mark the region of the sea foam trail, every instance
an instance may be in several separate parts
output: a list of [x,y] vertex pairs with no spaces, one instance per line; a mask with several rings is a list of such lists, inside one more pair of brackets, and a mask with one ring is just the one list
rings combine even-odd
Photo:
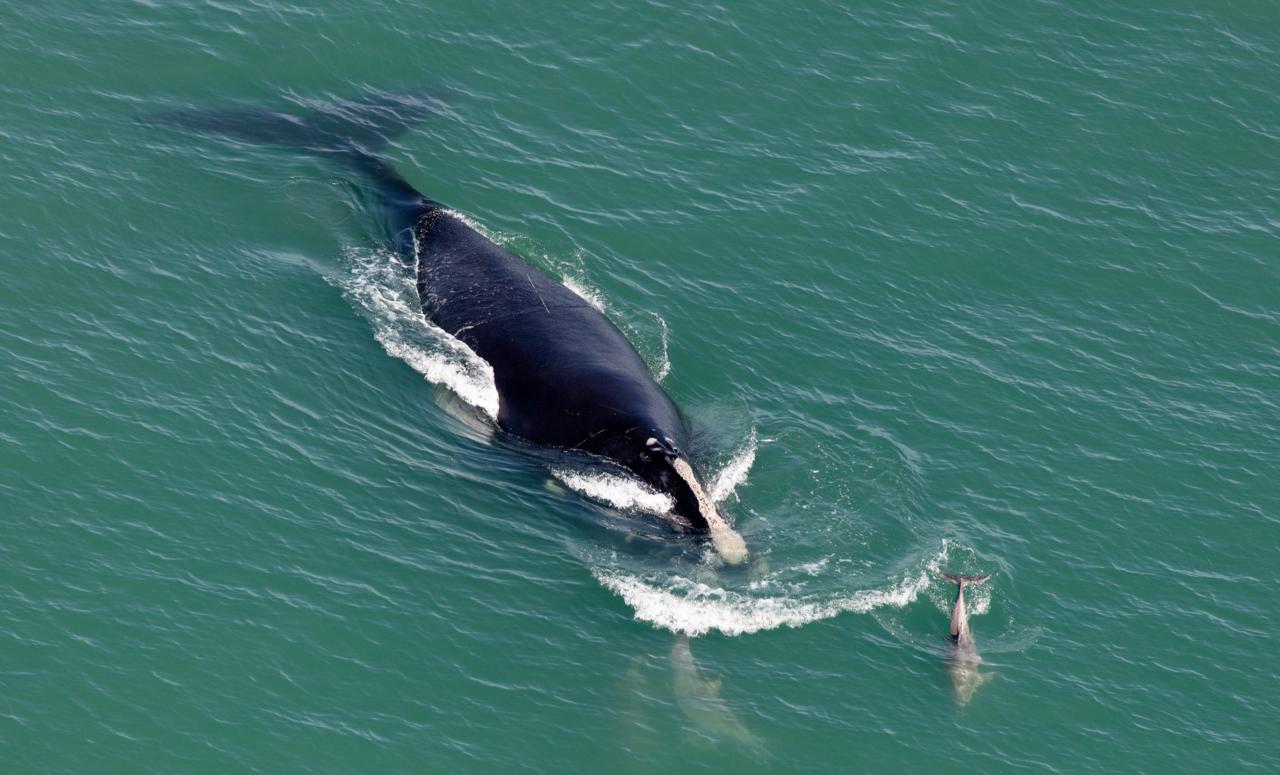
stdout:
[[660,581],[602,568],[593,569],[593,574],[602,585],[619,595],[634,611],[634,618],[678,634],[701,636],[714,630],[732,636],[747,634],[784,627],[794,628],[849,612],[864,613],[882,607],[902,608],[912,602],[929,586],[936,570],[941,553],[916,572],[905,576],[897,583],[883,589],[860,590],[823,599],[801,596],[759,596],[708,585],[677,575]]
[[491,366],[462,342],[428,321],[421,311],[414,279],[393,255],[375,251],[349,251],[354,270],[340,282],[346,293],[364,312],[373,328],[375,337],[390,355],[402,359],[431,382],[446,387],[496,421],[499,410],[499,397]]

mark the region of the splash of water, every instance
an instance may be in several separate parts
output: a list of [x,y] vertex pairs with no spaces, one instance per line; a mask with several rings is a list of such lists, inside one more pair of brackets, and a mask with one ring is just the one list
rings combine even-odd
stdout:
[[714,630],[733,637],[783,627],[794,628],[849,612],[864,613],[883,607],[901,608],[913,602],[932,582],[941,556],[940,551],[916,571],[905,575],[897,582],[884,588],[854,591],[829,597],[778,595],[761,596],[711,585],[678,575],[646,578],[620,571],[597,567],[592,572],[600,583],[620,596],[635,611],[634,618],[678,634],[700,636]]
[[[950,539],[943,539],[939,560],[939,569],[954,573],[958,572],[975,573],[981,570],[982,564],[973,549]],[[992,596],[997,584],[988,583],[965,586],[966,608],[970,616],[979,616],[987,613],[991,607]],[[927,596],[939,610],[949,616],[954,603],[956,587],[949,583],[931,588]]]
[[735,492],[736,488],[746,482],[749,471],[754,463],[758,444],[757,432],[753,426],[747,439],[726,465],[717,473],[709,490],[712,500],[717,503],[723,502]]
[[404,361],[430,381],[446,387],[496,421],[499,410],[499,397],[491,366],[462,342],[428,321],[420,309],[416,287],[412,277],[395,256],[387,252],[352,250],[347,253],[352,270],[347,276],[337,279],[345,294],[364,314],[373,328],[375,338],[389,354]]
[[603,295],[582,281],[569,275],[564,275],[561,280],[562,284],[589,304],[601,313],[605,312],[605,304]]
[[[637,510],[661,516],[669,513],[675,504],[669,495],[658,492],[642,481],[623,472],[553,468],[551,473],[570,488],[586,496],[623,510]],[[758,442],[755,428],[733,456],[710,480],[715,483],[708,489],[713,501],[719,503],[728,498],[738,486],[745,482],[750,469],[754,462]]]
[[669,328],[664,319],[655,313],[653,314],[660,324],[661,328],[661,352],[657,366],[654,370],[655,380],[660,383],[668,376],[671,370],[671,364],[669,356]]
[[552,474],[572,489],[591,498],[604,502],[620,510],[637,510],[659,515],[667,514],[674,506],[673,500],[667,495],[656,491],[638,479],[614,473],[578,471],[563,469],[552,469]]

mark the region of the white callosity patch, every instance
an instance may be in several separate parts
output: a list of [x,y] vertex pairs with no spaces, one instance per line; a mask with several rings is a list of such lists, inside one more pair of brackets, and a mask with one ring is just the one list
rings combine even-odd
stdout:
[[702,488],[688,463],[682,458],[676,457],[670,463],[693,492],[697,500],[700,512],[708,525],[710,538],[717,552],[727,564],[738,565],[746,560],[748,553],[745,543],[741,537],[724,519],[719,513],[713,501]]
[[491,366],[460,341],[427,320],[422,313],[414,280],[395,257],[387,253],[352,251],[354,267],[350,275],[340,280],[348,297],[357,303],[371,323],[375,337],[388,353],[403,360],[433,383],[446,387],[496,421],[499,411],[499,397]]

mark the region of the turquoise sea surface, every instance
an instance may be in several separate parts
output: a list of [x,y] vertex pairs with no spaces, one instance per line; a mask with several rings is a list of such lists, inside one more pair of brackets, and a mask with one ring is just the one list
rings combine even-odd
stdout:
[[[1280,9],[1273,2],[779,3],[451,3],[261,0],[0,3],[0,705],[2,773],[701,772],[1280,772],[1280,562]],[[420,317],[413,284],[383,239],[357,176],[322,157],[148,124],[151,113],[249,104],[298,112],[368,95],[429,94],[439,108],[395,141],[386,154],[413,185],[597,304],[628,335],[697,432],[691,458],[753,552],[746,568],[724,568],[698,543],[655,530],[663,503],[628,480],[534,453],[489,420],[497,399],[485,364]],[[993,573],[969,598],[983,677],[965,676],[949,658],[948,618],[954,591],[937,572]]]

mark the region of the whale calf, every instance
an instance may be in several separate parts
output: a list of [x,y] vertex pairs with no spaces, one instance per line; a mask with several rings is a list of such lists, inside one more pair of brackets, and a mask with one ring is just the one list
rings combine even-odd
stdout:
[[993,674],[981,672],[979,668],[982,662],[969,626],[969,619],[965,601],[965,590],[967,586],[983,583],[989,579],[991,575],[969,576],[940,573],[941,577],[957,585],[957,593],[952,612],[949,631],[951,638],[947,666],[956,702],[962,706],[967,705],[979,687],[991,679]]
[[672,499],[676,527],[708,536],[718,555],[729,565],[741,564],[749,554],[744,541],[718,510],[684,453],[689,432],[683,417],[624,334],[594,306],[538,268],[484,236],[444,205],[421,194],[380,153],[391,138],[439,107],[435,101],[384,95],[375,100],[342,102],[294,114],[258,108],[180,111],[146,117],[146,121],[292,148],[325,156],[356,172],[373,200],[386,233],[415,275],[423,315],[466,345],[491,365],[499,398],[498,426],[513,435],[539,445],[585,452],[616,463]]
[[768,760],[769,753],[762,742],[744,723],[720,695],[721,679],[706,679],[693,655],[690,638],[683,634],[676,634],[670,656],[673,692],[678,705],[693,729],[711,741],[737,743],[753,754],[757,760]]

